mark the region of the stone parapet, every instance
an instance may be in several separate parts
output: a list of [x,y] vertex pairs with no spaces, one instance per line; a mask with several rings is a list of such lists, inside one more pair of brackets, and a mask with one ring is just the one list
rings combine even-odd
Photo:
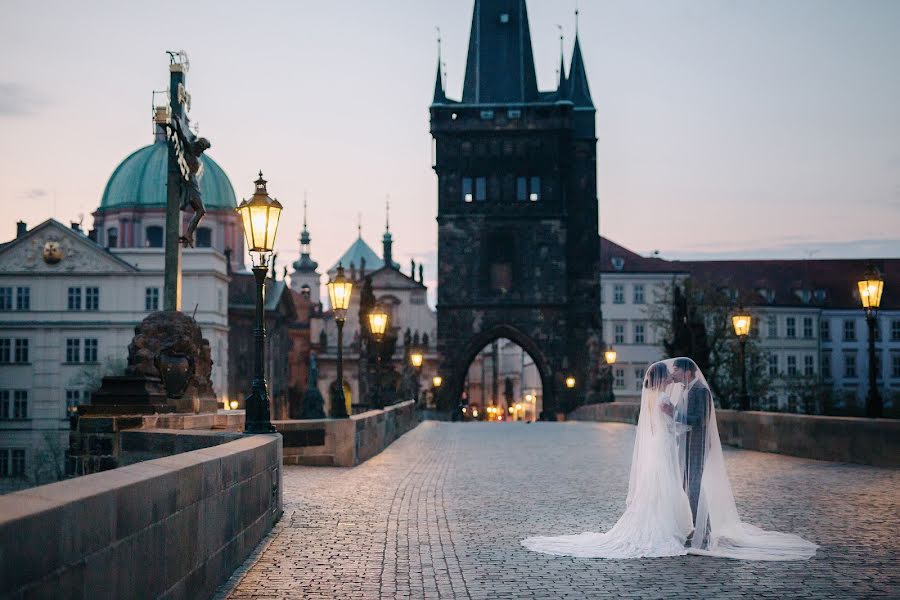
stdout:
[[124,598],[128,597],[207,598],[243,562],[282,514],[281,437],[276,434],[244,437],[215,446],[0,496],[0,598]]
[[[818,460],[855,463],[884,467],[900,467],[900,421],[893,419],[871,419],[851,417],[837,417],[716,409],[716,416],[721,443],[745,449],[783,454]],[[637,403],[615,402],[582,406],[568,415],[569,419],[587,421],[612,421],[636,424],[640,409]]]
[[378,454],[395,440],[419,424],[414,402],[408,401],[379,410],[373,410],[343,419],[281,420],[272,422],[283,437],[284,465],[335,466],[355,466]]

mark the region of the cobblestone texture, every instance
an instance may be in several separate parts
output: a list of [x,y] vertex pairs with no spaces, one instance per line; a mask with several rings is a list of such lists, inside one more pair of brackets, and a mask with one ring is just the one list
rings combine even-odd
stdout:
[[219,598],[491,598],[842,598],[899,597],[900,471],[809,460],[749,451],[726,450],[727,465],[742,519],[765,528],[796,533],[823,546],[814,560],[788,563],[744,562],[695,556],[619,561],[555,557],[528,552],[518,544],[526,536],[607,530],[624,509],[634,427],[615,423],[459,424],[426,422],[365,464],[352,469],[297,467],[285,468],[285,517],[258,550],[220,591]]

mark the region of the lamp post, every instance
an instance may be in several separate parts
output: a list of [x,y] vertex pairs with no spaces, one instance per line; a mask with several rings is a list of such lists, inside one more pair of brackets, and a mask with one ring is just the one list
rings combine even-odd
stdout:
[[739,401],[740,410],[749,410],[749,398],[747,390],[746,373],[746,359],[745,352],[746,342],[751,328],[752,316],[741,307],[732,317],[732,322],[734,330],[739,342],[741,370],[741,393]]
[[613,365],[615,364],[617,357],[617,352],[610,345],[604,353],[604,359],[607,366],[609,389],[608,402],[613,402],[615,398],[613,390]]
[[439,392],[443,382],[443,378],[439,375],[435,375],[432,379],[432,396],[435,408],[440,408],[439,399]]
[[877,314],[880,304],[884,283],[883,278],[873,264],[869,264],[862,279],[858,281],[858,289],[861,303],[866,315],[868,330],[868,364],[869,386],[866,403],[866,413],[869,418],[882,418],[883,409],[882,400],[877,386],[875,345],[877,322]]
[[251,260],[256,286],[256,309],[254,335],[255,346],[254,359],[254,375],[251,386],[251,393],[246,399],[245,433],[271,433],[276,430],[270,421],[269,401],[264,371],[265,357],[265,340],[266,334],[264,318],[265,282],[269,268],[268,261],[274,247],[274,241],[281,212],[283,207],[277,200],[268,196],[266,183],[260,170],[253,195],[249,200],[244,199],[236,209],[240,214]]
[[341,263],[339,263],[335,277],[327,285],[329,297],[337,327],[337,371],[338,403],[332,401],[331,412],[333,418],[347,418],[346,399],[343,384],[343,327],[350,301],[353,284],[346,277]]
[[384,402],[382,397],[381,374],[381,355],[382,351],[381,344],[384,335],[388,325],[389,316],[380,308],[376,306],[368,315],[370,330],[374,338],[376,345],[376,405],[380,408],[384,408]]
[[410,360],[416,374],[415,387],[414,402],[418,403],[419,393],[419,384],[422,365],[423,365],[424,357],[423,353],[418,348],[414,348],[410,355]]

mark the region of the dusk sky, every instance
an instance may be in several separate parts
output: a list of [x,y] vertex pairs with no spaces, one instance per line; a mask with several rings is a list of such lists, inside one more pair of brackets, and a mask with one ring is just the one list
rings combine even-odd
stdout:
[[[356,237],[357,213],[363,214],[363,236],[379,254],[386,195],[390,193],[396,256],[406,270],[410,258],[426,261],[426,279],[433,280],[436,255],[436,181],[430,166],[428,115],[436,68],[436,26],[441,27],[449,97],[461,96],[472,0],[237,2],[6,2],[0,31],[0,189],[5,216],[0,225],[0,240],[14,238],[17,219],[32,226],[52,216],[66,223],[82,214],[88,229],[110,173],[127,154],[151,142],[151,91],[164,89],[168,82],[166,50],[186,49],[190,57],[191,118],[213,145],[209,153],[228,173],[238,198],[250,196],[256,172],[263,169],[271,191],[285,206],[278,242],[280,266],[297,259],[304,190],[308,191],[313,253],[323,272]],[[642,254],[657,249],[667,258],[900,256],[900,1],[633,1],[581,0],[580,35],[597,114],[600,233]],[[558,24],[563,25],[567,65],[574,37],[574,2],[531,0],[528,6],[539,88],[554,89],[559,58]]]

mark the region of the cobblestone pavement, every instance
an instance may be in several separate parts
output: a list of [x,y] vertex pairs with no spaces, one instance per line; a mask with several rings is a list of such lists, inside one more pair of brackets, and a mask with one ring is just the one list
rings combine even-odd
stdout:
[[900,597],[900,471],[815,461],[748,451],[726,450],[727,465],[742,519],[765,528],[796,533],[823,546],[811,561],[783,563],[747,562],[693,556],[620,561],[556,557],[528,552],[518,544],[525,536],[608,530],[623,510],[634,431],[633,426],[612,423],[460,424],[425,422],[373,459],[354,469],[287,467],[284,474],[285,516],[260,548],[222,589],[219,598],[602,598],[839,598]]

